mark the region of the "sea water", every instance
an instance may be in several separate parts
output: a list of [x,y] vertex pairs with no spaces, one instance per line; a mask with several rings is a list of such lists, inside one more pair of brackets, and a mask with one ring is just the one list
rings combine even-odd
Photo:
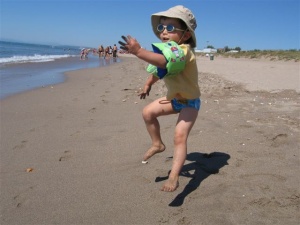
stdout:
[[62,82],[65,80],[64,72],[86,68],[91,68],[109,65],[112,63],[119,62],[119,59],[115,60],[106,58],[100,58],[96,55],[90,52],[86,60],[80,60],[80,54],[82,47],[78,46],[56,45],[49,45],[0,41],[0,100],[11,95],[32,89],[51,85]]

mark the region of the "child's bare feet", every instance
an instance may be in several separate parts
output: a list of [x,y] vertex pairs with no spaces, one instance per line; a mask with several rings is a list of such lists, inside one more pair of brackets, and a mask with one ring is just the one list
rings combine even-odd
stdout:
[[160,153],[164,151],[165,150],[165,146],[166,145],[162,144],[159,146],[151,146],[144,155],[143,160],[144,161],[146,161],[154,155],[158,153]]
[[178,177],[173,179],[174,178],[170,178],[169,176],[169,178],[165,183],[161,189],[161,191],[170,192],[172,192],[176,190],[179,186]]

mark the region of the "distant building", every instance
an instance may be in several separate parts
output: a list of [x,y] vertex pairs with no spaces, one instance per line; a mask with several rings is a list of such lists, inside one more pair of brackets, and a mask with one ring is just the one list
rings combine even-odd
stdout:
[[201,50],[196,49],[195,52],[200,53],[217,53],[217,50],[216,49],[206,48]]
[[238,53],[240,51],[236,50],[231,50],[227,52],[225,53]]

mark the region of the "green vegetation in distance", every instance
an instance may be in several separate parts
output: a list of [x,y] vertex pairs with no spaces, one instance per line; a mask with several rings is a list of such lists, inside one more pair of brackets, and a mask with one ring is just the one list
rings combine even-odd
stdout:
[[[263,58],[265,59],[269,59],[272,61],[280,60],[285,61],[292,61],[299,62],[300,60],[300,49],[280,50],[258,50],[258,49],[246,51],[241,51],[241,47],[238,47],[231,49],[226,46],[225,48],[216,50],[218,51],[213,55],[218,56],[237,58],[242,58],[259,59]],[[237,52],[231,52],[229,51],[234,50],[239,51]],[[205,53],[196,53],[201,55],[205,55]],[[213,46],[207,46],[207,48],[213,48]]]

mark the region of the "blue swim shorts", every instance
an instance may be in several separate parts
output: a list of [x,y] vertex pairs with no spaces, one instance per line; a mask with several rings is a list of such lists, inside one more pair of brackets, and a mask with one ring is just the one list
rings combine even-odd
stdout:
[[184,108],[191,107],[189,108],[194,108],[199,111],[200,110],[201,102],[200,98],[188,100],[179,100],[174,98],[174,99],[171,100],[172,108],[173,106],[174,111],[179,112]]

